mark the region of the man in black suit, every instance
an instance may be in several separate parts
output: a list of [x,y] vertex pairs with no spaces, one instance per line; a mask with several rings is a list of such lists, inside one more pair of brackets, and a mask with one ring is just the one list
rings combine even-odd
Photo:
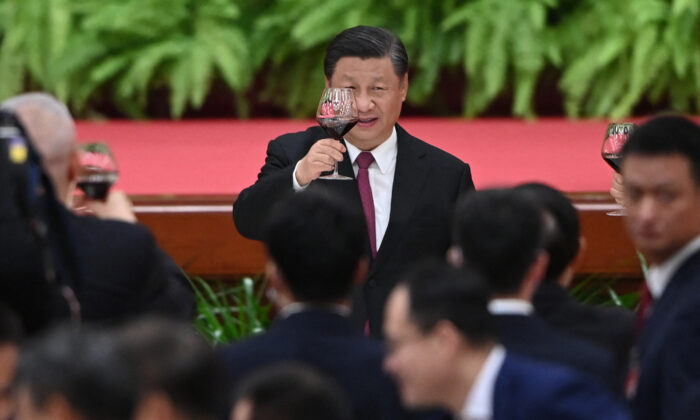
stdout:
[[[404,46],[396,36],[385,29],[361,26],[342,31],[331,43],[326,52],[324,68],[327,87],[346,87],[354,89],[360,120],[341,142],[329,138],[320,127],[312,127],[303,132],[283,135],[269,143],[266,160],[255,184],[242,191],[234,205],[233,216],[239,232],[248,238],[261,239],[263,222],[272,204],[285,195],[309,187],[322,187],[335,190],[344,196],[346,204],[364,208],[372,259],[367,279],[356,294],[353,307],[354,317],[375,335],[380,335],[384,303],[401,272],[408,263],[424,256],[443,256],[449,244],[449,222],[453,206],[459,194],[474,188],[469,166],[460,160],[410,135],[397,122],[408,87],[408,58]],[[351,181],[336,181],[317,179],[323,172],[332,170],[337,161],[341,174],[358,179]],[[362,197],[357,188],[371,189],[371,194]]]
[[538,208],[511,189],[481,191],[466,196],[459,202],[455,211],[455,246],[450,249],[449,257],[453,264],[475,270],[483,274],[491,294],[488,310],[495,315],[499,340],[511,351],[536,359],[565,365],[592,376],[613,389],[618,388],[613,371],[612,356],[609,352],[595,345],[553,328],[536,316],[532,304],[532,297],[546,270],[548,259],[547,253],[543,249],[543,238],[544,220]]
[[[700,127],[689,120],[676,116],[665,116],[652,119],[635,130],[624,147],[622,168],[624,201],[627,211],[626,223],[629,234],[635,245],[647,258],[649,268],[646,278],[646,294],[650,299],[643,298],[638,313],[640,324],[643,328],[637,346],[638,363],[632,365],[629,391],[634,392],[633,413],[637,420],[683,418],[683,407],[695,398],[700,385],[700,256]],[[637,382],[634,373],[639,373]]]
[[445,263],[428,263],[417,267],[407,275],[391,294],[387,306],[385,333],[389,348],[384,367],[397,380],[403,401],[408,407],[439,406],[446,408],[458,419],[468,420],[601,419],[624,419],[629,418],[620,402],[616,401],[609,392],[589,378],[563,366],[534,361],[516,354],[500,344],[494,331],[493,318],[487,310],[487,294],[479,284],[479,277],[473,273],[460,274],[456,269],[447,267]]
[[184,274],[156,243],[155,239],[146,227],[137,223],[126,195],[115,190],[109,193],[106,202],[88,201],[88,205],[98,217],[75,215],[70,209],[74,193],[79,165],[76,147],[74,123],[67,108],[50,95],[43,93],[30,93],[11,98],[2,103],[2,108],[14,111],[27,130],[39,154],[42,158],[42,163],[52,182],[58,199],[66,205],[59,209],[76,246],[78,265],[82,273],[83,284],[73,285],[83,320],[114,322],[146,312],[154,312],[190,320],[194,311],[193,294]]
[[399,419],[403,416],[395,386],[381,370],[383,351],[380,342],[364,337],[361,330],[350,321],[350,297],[353,284],[362,281],[367,270],[366,235],[360,210],[347,206],[340,198],[324,195],[317,191],[306,191],[292,196],[278,204],[271,214],[265,241],[270,258],[266,269],[279,311],[277,319],[268,332],[224,349],[223,354],[234,385],[253,371],[284,361],[293,361],[307,364],[335,380],[350,397],[355,419]]
[[609,350],[614,356],[616,374],[620,382],[619,389],[621,393],[629,362],[629,353],[633,340],[634,313],[623,308],[585,305],[575,300],[567,290],[573,280],[575,268],[585,251],[585,238],[580,236],[579,221],[577,210],[563,193],[549,186],[538,183],[528,183],[516,187],[515,191],[527,198],[540,208],[545,218],[544,248],[549,257],[546,273],[534,294],[533,303],[537,315],[551,326],[591,342]]

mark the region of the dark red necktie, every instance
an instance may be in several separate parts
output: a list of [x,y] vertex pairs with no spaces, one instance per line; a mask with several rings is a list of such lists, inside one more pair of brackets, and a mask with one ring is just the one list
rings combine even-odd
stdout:
[[653,299],[649,289],[645,281],[643,284],[640,293],[640,298],[639,305],[637,309],[635,320],[635,327],[636,339],[638,340],[651,313],[652,308],[653,304]]
[[367,225],[371,249],[372,257],[376,257],[377,250],[376,245],[376,236],[375,213],[372,192],[369,180],[368,166],[374,161],[373,155],[369,152],[362,152],[355,158],[359,168],[357,176],[357,182]]
[[654,301],[646,282],[644,282],[640,291],[640,299],[635,318],[635,343],[631,350],[630,355],[629,369],[625,386],[625,392],[627,397],[631,399],[635,395],[640,375],[640,366],[639,341],[645,325],[651,313]]

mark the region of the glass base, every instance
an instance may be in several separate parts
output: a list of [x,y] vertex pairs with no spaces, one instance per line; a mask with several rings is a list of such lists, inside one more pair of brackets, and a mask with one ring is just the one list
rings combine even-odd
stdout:
[[320,176],[319,179],[330,180],[353,180],[354,178],[339,174],[340,173],[335,173],[328,175]]
[[627,214],[625,210],[617,210],[615,211],[607,212],[606,215],[611,216],[627,216]]

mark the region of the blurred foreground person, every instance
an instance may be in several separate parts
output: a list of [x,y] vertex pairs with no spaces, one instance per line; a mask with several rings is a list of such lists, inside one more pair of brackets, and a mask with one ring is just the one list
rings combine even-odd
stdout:
[[500,342],[509,350],[535,359],[568,366],[584,374],[593,376],[612,390],[619,389],[619,382],[614,374],[612,354],[600,347],[552,327],[540,319],[535,313],[532,303],[533,296],[546,272],[549,257],[543,248],[544,228],[544,218],[538,208],[528,200],[510,189],[478,191],[466,196],[459,202],[455,212],[455,245],[448,254],[454,265],[479,272],[483,275],[490,294],[488,309],[495,317],[497,334]]
[[268,332],[228,347],[224,351],[229,373],[236,383],[255,370],[284,361],[295,361],[305,363],[338,382],[352,401],[354,417],[359,420],[384,419],[402,419],[403,413],[394,384],[381,370],[383,351],[380,342],[363,336],[361,329],[350,321],[350,297],[353,286],[364,279],[368,266],[365,229],[361,213],[335,197],[316,191],[305,191],[291,196],[279,203],[271,213],[265,241],[270,259],[266,270],[279,312],[278,317]]
[[585,305],[575,300],[567,290],[573,279],[576,267],[582,258],[586,247],[585,239],[580,234],[578,211],[563,193],[547,185],[536,183],[529,183],[516,187],[515,191],[531,201],[541,209],[545,218],[544,249],[549,257],[546,274],[535,292],[533,302],[536,314],[551,326],[603,347],[613,354],[616,374],[619,381],[619,392],[623,391],[623,384],[627,373],[630,350],[633,340],[634,313],[624,308],[605,306]]
[[195,331],[191,325],[160,318],[146,318],[133,322],[118,331],[118,338],[128,360],[136,370],[139,384],[137,402],[133,419],[138,420],[167,419],[188,420],[216,420],[227,410],[228,384],[223,367],[211,348],[201,335]]
[[422,264],[407,274],[391,294],[387,306],[385,333],[390,350],[384,364],[386,370],[396,378],[404,404],[415,407],[439,405],[449,410],[457,420],[471,420],[612,419],[628,419],[627,415],[619,403],[604,389],[591,380],[566,367],[535,361],[512,353],[498,343],[494,329],[493,319],[487,309],[487,297],[476,274],[463,274],[441,262]]
[[0,304],[0,420],[10,420],[14,412],[14,401],[12,397],[12,384],[15,373],[16,366],[19,359],[20,348],[23,332],[20,320],[14,312],[4,305]]
[[16,420],[124,420],[132,417],[136,395],[137,385],[135,373],[120,350],[115,339],[102,332],[64,327],[49,332],[30,341],[22,350],[15,380],[15,392],[17,405]]
[[299,364],[283,364],[267,367],[253,374],[240,385],[237,392],[230,420],[351,420],[351,406],[346,396],[336,383],[323,376],[307,366]]
[[697,418],[698,413],[686,413],[684,408],[699,404],[689,402],[697,399],[700,382],[700,127],[687,119],[675,116],[665,116],[652,119],[633,132],[623,150],[622,173],[624,180],[624,200],[627,211],[626,221],[629,234],[634,244],[647,258],[649,268],[638,312],[638,327],[641,333],[638,341],[627,389],[634,398],[632,406],[635,420],[678,419],[693,415]]
[[79,166],[75,137],[75,126],[68,109],[53,97],[44,93],[31,93],[17,96],[4,101],[1,107],[15,112],[27,130],[42,158],[42,163],[52,182],[57,196],[66,206],[60,209],[74,240],[83,283],[75,286],[75,292],[80,305],[82,319],[93,321],[117,321],[146,312],[155,312],[190,320],[194,309],[193,295],[187,280],[179,268],[157,245],[152,235],[145,226],[136,223],[125,194],[113,192],[108,196],[106,204],[92,203],[92,208],[107,219],[75,215],[69,210],[74,192]]

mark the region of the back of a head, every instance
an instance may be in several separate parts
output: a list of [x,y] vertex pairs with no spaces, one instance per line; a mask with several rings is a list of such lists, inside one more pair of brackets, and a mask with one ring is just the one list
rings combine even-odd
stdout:
[[547,185],[539,183],[527,183],[516,187],[515,191],[530,200],[552,219],[552,223],[545,223],[543,245],[549,256],[549,261],[545,281],[557,281],[567,267],[571,264],[578,254],[580,245],[580,231],[578,214],[576,209],[568,198],[561,192]]
[[387,57],[391,59],[395,74],[401,78],[408,72],[408,57],[405,47],[399,38],[389,30],[383,28],[367,26],[357,26],[345,30],[338,34],[331,42],[326,51],[324,62],[324,72],[327,79],[332,78],[337,62],[344,57],[357,57],[362,59]]
[[27,390],[32,404],[39,409],[45,408],[50,398],[61,395],[82,418],[93,420],[120,420],[131,418],[136,395],[136,379],[133,371],[113,338],[104,333],[86,329],[79,330],[73,326],[66,326],[51,331],[28,342],[22,350],[15,380],[15,385],[18,390]]
[[22,323],[18,315],[14,311],[4,304],[0,303],[0,345],[13,344],[19,345],[23,336],[23,330]]
[[438,260],[429,260],[417,264],[406,272],[399,283],[401,287],[406,287],[409,293],[409,316],[422,332],[426,333],[432,330],[438,322],[445,320],[451,323],[474,345],[490,342],[494,337],[493,320],[487,309],[488,297],[483,280],[479,274],[470,270],[460,270]]
[[156,317],[137,320],[123,328],[118,335],[122,347],[131,363],[136,367],[141,389],[141,399],[151,392],[164,392],[174,404],[178,412],[183,418],[198,419],[214,419],[225,410],[228,393],[228,385],[223,369],[211,348],[191,325]]
[[678,154],[688,159],[691,166],[693,176],[696,184],[700,186],[700,127],[689,119],[679,116],[661,116],[652,119],[641,125],[631,134],[622,151],[623,160],[630,156],[665,156]]
[[70,157],[75,147],[75,126],[70,113],[66,106],[50,94],[41,92],[21,94],[6,100],[0,104],[0,108],[14,111],[22,122],[42,158],[42,162],[57,189],[62,191],[70,161]]
[[277,265],[296,299],[313,302],[327,302],[347,298],[350,294],[353,284],[353,278],[360,260],[365,257],[368,250],[367,237],[364,218],[355,206],[345,203],[337,197],[320,191],[305,191],[294,194],[281,202],[274,208],[268,219],[265,240],[270,257]]
[[330,379],[325,377],[308,366],[299,364],[283,364],[260,369],[244,380],[237,391],[236,404],[249,404],[248,417],[242,417],[238,414],[243,410],[237,410],[235,406],[233,420],[351,420],[351,406],[347,397],[339,386]]
[[491,292],[502,294],[514,293],[519,290],[525,274],[536,258],[540,250],[543,233],[543,218],[537,207],[510,189],[480,190],[466,195],[457,204],[453,229],[454,243],[461,248],[464,266],[482,273]]

